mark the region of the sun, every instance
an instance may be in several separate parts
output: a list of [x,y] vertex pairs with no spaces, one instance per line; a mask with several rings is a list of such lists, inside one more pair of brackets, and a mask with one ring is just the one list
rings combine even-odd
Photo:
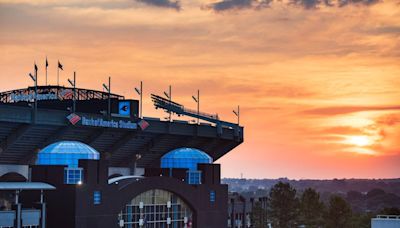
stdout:
[[360,147],[368,146],[369,145],[373,144],[372,138],[371,140],[368,136],[349,136],[346,141],[349,144],[354,145]]

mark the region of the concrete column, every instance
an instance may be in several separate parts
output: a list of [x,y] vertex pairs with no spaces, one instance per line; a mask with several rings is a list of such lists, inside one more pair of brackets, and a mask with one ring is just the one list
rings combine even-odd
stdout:
[[15,200],[16,210],[17,208],[16,213],[16,225],[15,223],[16,228],[21,228],[21,204],[19,202],[19,192],[21,191],[17,190],[16,189],[15,196]]
[[46,203],[44,201],[44,193],[42,189],[41,192],[40,198],[41,208],[41,228],[46,228]]

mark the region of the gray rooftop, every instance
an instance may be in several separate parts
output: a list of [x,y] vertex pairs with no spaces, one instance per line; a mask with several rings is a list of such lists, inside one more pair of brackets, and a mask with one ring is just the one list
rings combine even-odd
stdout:
[[53,186],[49,184],[41,182],[0,182],[0,190],[54,190],[57,189]]

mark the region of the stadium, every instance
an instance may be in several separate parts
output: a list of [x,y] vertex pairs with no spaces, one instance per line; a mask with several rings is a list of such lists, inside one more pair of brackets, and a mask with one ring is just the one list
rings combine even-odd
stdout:
[[108,91],[98,91],[73,87],[37,85],[33,87],[1,92],[0,98],[0,227],[76,227],[101,228],[124,227],[128,228],[141,227],[177,227],[216,228],[227,227],[228,215],[228,186],[221,183],[220,164],[213,163],[243,142],[243,128],[239,124],[220,120],[218,116],[188,109],[171,99],[152,94],[151,98],[156,109],[161,109],[170,115],[174,114],[199,119],[196,123],[178,120],[142,117],[140,100],[127,99],[120,95],[111,93],[109,87],[105,86]]

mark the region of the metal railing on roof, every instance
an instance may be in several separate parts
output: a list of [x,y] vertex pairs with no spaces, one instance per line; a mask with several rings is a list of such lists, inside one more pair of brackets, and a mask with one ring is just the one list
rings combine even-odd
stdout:
[[[38,101],[43,97],[43,99],[48,98],[48,100],[73,100],[73,89],[75,89],[71,87],[57,86],[37,86],[38,96]],[[0,94],[0,103],[14,103],[22,101],[29,102],[34,102],[35,87],[29,87],[27,88],[14,90],[2,92]],[[76,100],[106,99],[108,99],[108,92],[104,92],[95,90],[91,90],[79,88],[76,88]],[[110,97],[114,99],[124,99],[124,96],[119,95],[115,94],[110,94]]]

